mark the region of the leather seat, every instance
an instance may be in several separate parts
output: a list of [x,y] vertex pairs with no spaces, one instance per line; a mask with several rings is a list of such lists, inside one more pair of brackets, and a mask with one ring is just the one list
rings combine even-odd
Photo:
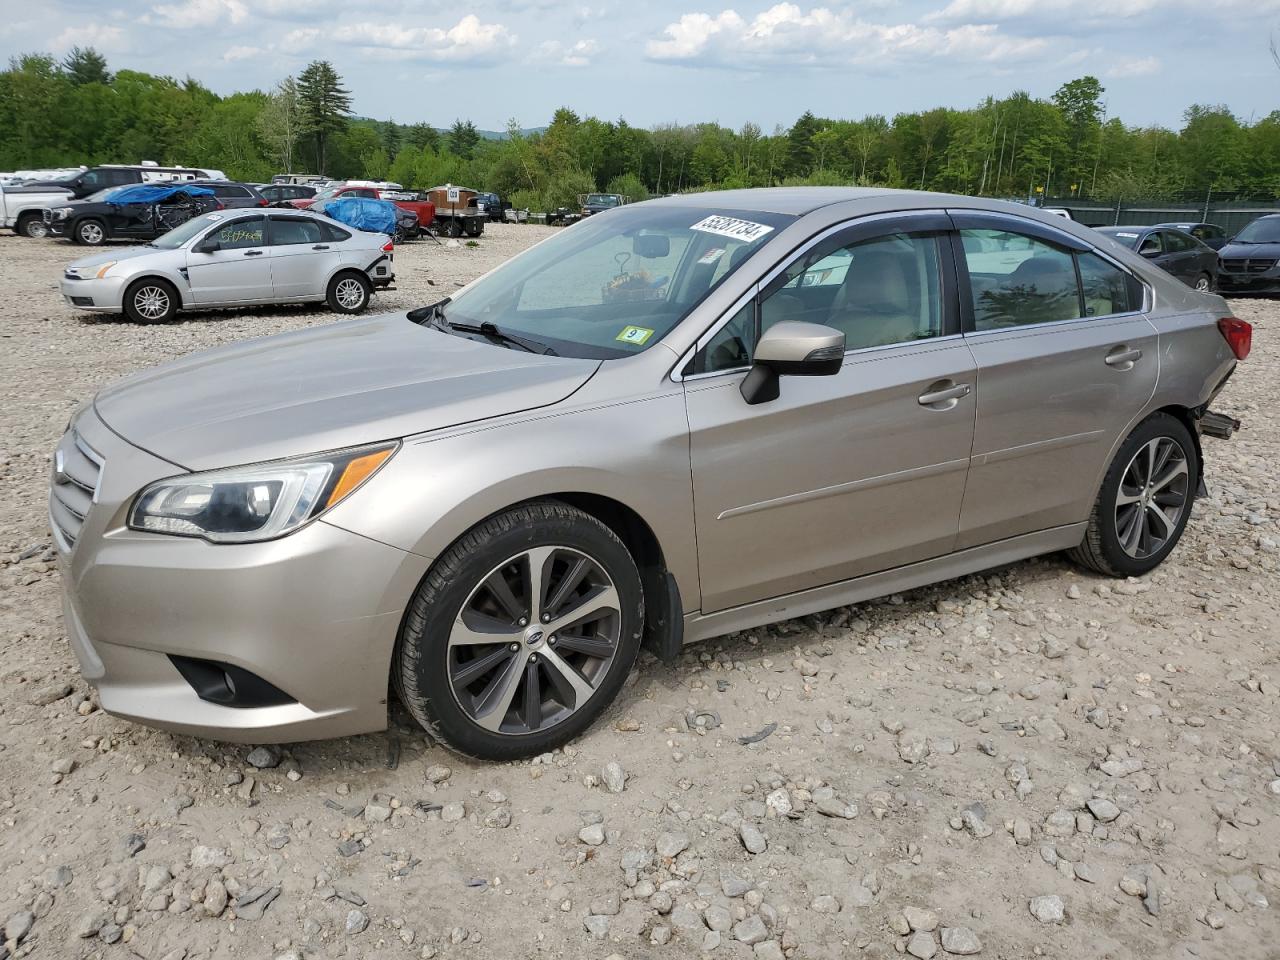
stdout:
[[919,295],[912,297],[912,282],[907,273],[909,258],[891,249],[872,247],[856,250],[840,289],[836,294],[828,314],[827,324],[845,333],[847,348],[856,348],[892,344],[916,339],[921,333],[917,316]]

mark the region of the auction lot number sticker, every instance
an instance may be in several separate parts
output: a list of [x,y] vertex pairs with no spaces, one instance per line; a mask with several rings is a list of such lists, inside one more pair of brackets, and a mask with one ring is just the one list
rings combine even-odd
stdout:
[[766,235],[774,229],[774,227],[749,221],[720,215],[712,215],[693,225],[690,230],[714,234],[750,243]]

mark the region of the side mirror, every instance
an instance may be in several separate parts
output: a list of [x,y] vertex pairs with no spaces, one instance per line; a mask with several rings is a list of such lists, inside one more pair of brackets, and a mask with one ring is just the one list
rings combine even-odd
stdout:
[[633,239],[633,252],[641,258],[650,259],[660,259],[668,256],[670,251],[669,235],[663,234],[637,234]]
[[769,328],[762,336],[756,347],[752,367],[739,388],[744,399],[750,405],[776,400],[779,395],[779,376],[829,376],[838,373],[842,366],[845,350],[845,334],[826,325],[794,321],[783,321]]
[[200,242],[195,248],[195,252],[200,253],[210,253],[218,251],[221,247],[220,242],[216,239],[207,239]]

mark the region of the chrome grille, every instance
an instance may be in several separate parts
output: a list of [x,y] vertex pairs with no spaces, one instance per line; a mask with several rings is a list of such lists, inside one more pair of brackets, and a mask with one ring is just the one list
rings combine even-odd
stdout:
[[102,459],[74,429],[65,435],[55,451],[50,500],[50,517],[52,528],[62,550],[69,551],[74,547],[89,511],[96,500],[103,464]]
[[1253,258],[1243,259],[1230,258],[1222,261],[1223,269],[1233,273],[1246,273],[1257,274],[1264,273],[1276,265],[1276,259]]

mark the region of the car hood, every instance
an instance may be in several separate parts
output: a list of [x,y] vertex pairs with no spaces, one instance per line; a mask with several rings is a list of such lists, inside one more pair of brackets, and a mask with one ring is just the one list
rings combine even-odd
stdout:
[[71,275],[82,276],[91,275],[104,264],[132,259],[139,257],[152,255],[162,252],[158,249],[145,246],[133,246],[131,247],[116,247],[108,250],[102,251],[77,259],[67,266],[66,273]]
[[278,459],[407,436],[554,404],[573,394],[601,366],[598,360],[550,357],[507,348],[419,326],[400,313],[322,326],[216,348],[136,374],[101,391],[94,400],[97,413],[112,430],[131,443],[180,466],[200,470]]
[[1224,259],[1280,259],[1280,242],[1249,243],[1229,242],[1218,251],[1220,257]]

